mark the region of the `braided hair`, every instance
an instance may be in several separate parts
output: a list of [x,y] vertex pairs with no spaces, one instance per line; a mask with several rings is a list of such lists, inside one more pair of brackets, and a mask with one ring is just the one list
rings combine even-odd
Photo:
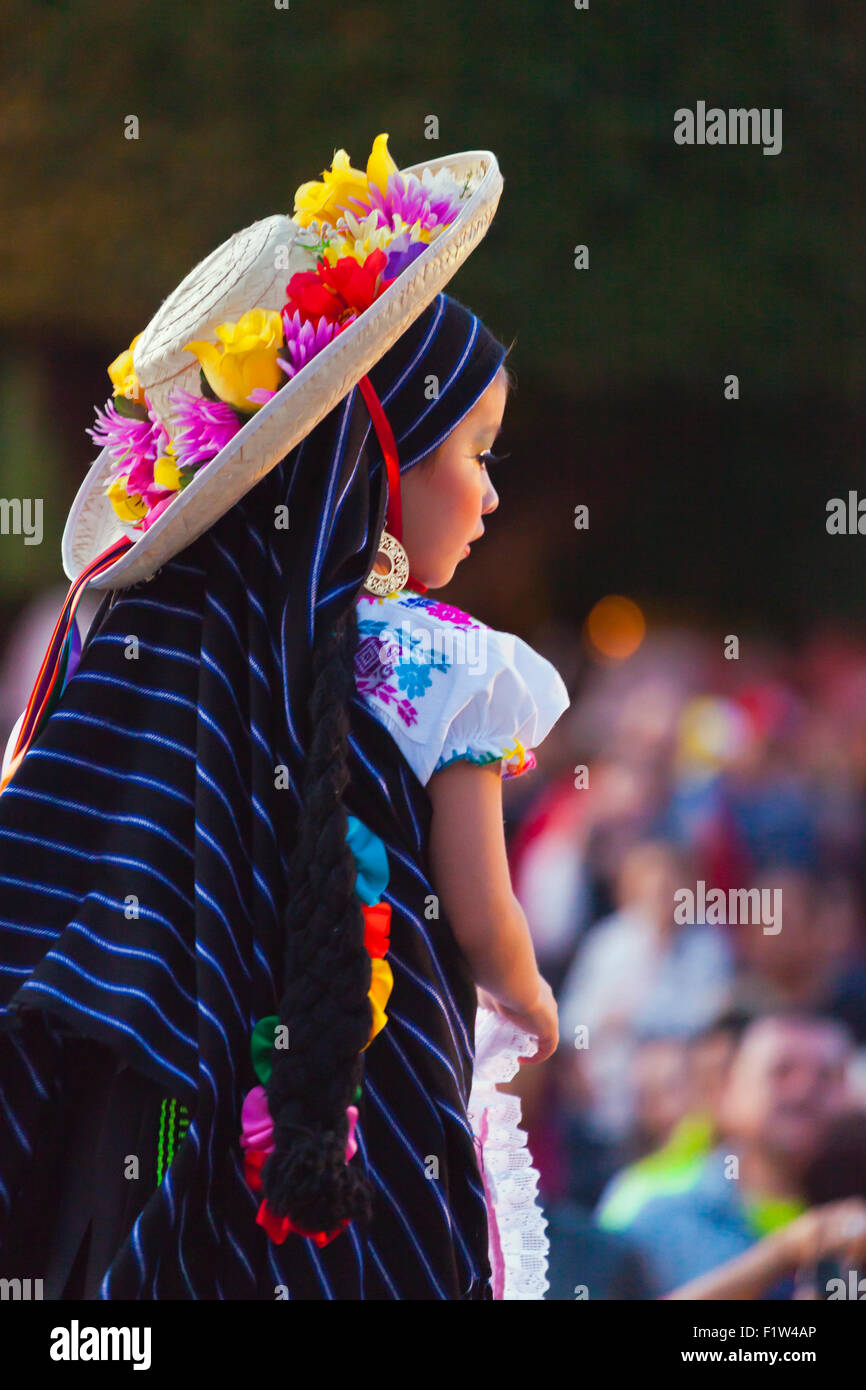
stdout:
[[[344,1221],[370,1219],[372,1190],[360,1164],[346,1163],[347,1109],[358,1095],[372,1022],[370,1001],[371,961],[365,946],[363,910],[355,891],[356,863],[346,839],[347,818],[342,799],[348,783],[349,703],[355,695],[354,661],[358,639],[355,594],[334,623],[317,632],[313,645],[312,684],[308,705],[312,733],[304,768],[298,833],[288,872],[283,990],[277,1019],[287,1030],[288,1047],[274,1047],[271,1076],[265,1088],[274,1125],[274,1149],[262,1171],[263,1192],[271,1210],[308,1231],[329,1231]],[[465,306],[442,293],[368,373],[393,428],[402,472],[433,452],[475,404],[502,366],[506,350]],[[383,465],[377,438],[370,435],[366,448],[369,468]],[[432,373],[440,385],[432,402],[424,392]]]
[[342,799],[347,783],[348,703],[354,691],[354,656],[357,643],[357,622],[353,606],[331,631],[317,636],[313,657],[313,686],[309,706],[313,730],[302,789],[303,806],[297,843],[289,867],[289,893],[284,922],[286,940],[284,982],[278,1018],[288,1030],[289,1048],[276,1048],[267,1094],[274,1125],[275,1151],[263,1170],[263,1187],[269,1204],[277,1215],[289,1215],[306,1230],[328,1230],[343,1219],[366,1219],[370,1213],[370,1192],[361,1167],[345,1163],[348,1127],[347,1110],[362,1079],[364,1049],[371,1031],[371,962],[364,943],[364,917],[355,888],[356,863],[346,841],[347,818]]

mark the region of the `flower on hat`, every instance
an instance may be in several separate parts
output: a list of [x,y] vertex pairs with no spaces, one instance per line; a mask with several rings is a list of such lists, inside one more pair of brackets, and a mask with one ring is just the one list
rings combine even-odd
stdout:
[[196,396],[178,386],[172,393],[172,404],[176,429],[174,444],[181,467],[193,468],[214,458],[230,441],[242,426],[243,420],[235,408],[222,401],[214,401],[205,396]]
[[114,475],[105,491],[119,519],[140,529],[146,529],[156,518],[151,509],[173,497],[180,485],[177,462],[167,431],[153,412],[146,396],[134,408],[142,414],[131,416],[120,413],[112,399],[107,402],[104,410],[96,409],[97,427],[88,431],[99,446],[107,448],[114,465]]
[[171,441],[166,448],[165,454],[155,461],[153,473],[154,483],[159,487],[173,492],[179,490],[181,486],[180,472],[174,445]]
[[136,463],[145,459],[152,465],[164,451],[169,439],[167,431],[154,413],[149,409],[145,398],[144,409],[141,414],[130,416],[117,410],[114,399],[108,399],[103,410],[96,407],[96,428],[86,430],[100,448],[108,448],[111,459],[117,465]]
[[138,334],[107,368],[115,392],[103,411],[96,410],[96,428],[88,431],[98,445],[108,450],[114,468],[105,491],[119,519],[139,530],[147,530],[203,466],[218,456],[253,414],[371,305],[459,214],[461,201],[470,196],[471,175],[459,181],[448,167],[402,176],[388,149],[388,133],[375,137],[365,172],[353,167],[345,149],[337,149],[321,180],[301,184],[294,195],[295,240],[317,258],[315,270],[294,274],[286,288],[287,300],[280,312],[253,306],[236,321],[223,323],[214,330],[218,343],[198,339],[184,345],[198,360],[202,381],[201,396],[176,388],[171,397],[176,433],[172,439],[154,411],[138,377],[133,358]]
[[339,325],[323,315],[315,323],[311,320],[303,321],[300,314],[297,310],[291,314],[286,306],[282,312],[286,351],[276,359],[289,380],[309,361],[334,338]]
[[[285,346],[281,355],[277,356],[277,362],[285,376],[280,385],[293,378],[305,364],[321,351],[352,319],[347,319],[341,324],[322,315],[317,321],[311,319],[303,320],[299,311],[289,312],[288,306],[284,306],[282,313]],[[250,399],[258,404],[264,404],[276,394],[275,390],[257,388],[250,393]]]
[[257,308],[248,311],[235,323],[230,322],[219,325],[216,330],[221,346],[200,339],[183,345],[195,355],[211,389],[220,400],[250,415],[258,406],[249,395],[255,389],[275,390],[280,381],[280,370],[276,360],[277,352],[283,345],[282,323],[279,312]]
[[420,240],[413,239],[412,229],[407,229],[391,238],[388,246],[386,273],[389,279],[394,279],[402,273],[425,249],[426,243]]
[[316,322],[323,316],[332,322],[338,322],[363,312],[381,295],[391,282],[382,277],[388,258],[383,250],[375,250],[361,264],[352,256],[340,257],[333,266],[323,258],[319,260],[315,271],[298,272],[292,276],[287,288],[287,301],[283,314],[299,312],[301,319]]
[[362,263],[375,249],[386,252],[385,278],[392,280],[425,249],[426,243],[420,236],[420,222],[413,227],[406,226],[399,215],[395,215],[392,226],[378,225],[376,212],[359,221],[352,213],[346,213],[337,223],[338,236],[334,237],[323,247],[322,256],[332,266],[343,256],[350,256]]
[[371,185],[384,191],[389,174],[397,171],[397,166],[387,149],[388,133],[382,133],[375,138],[367,164],[366,175],[351,165],[347,152],[342,148],[334,152],[331,170],[322,172],[322,182],[312,181],[300,185],[295,194],[293,220],[301,227],[306,227],[313,218],[333,225],[339,212],[344,210],[352,194],[362,197],[368,196]]
[[350,197],[351,210],[364,218],[375,216],[379,226],[395,230],[395,222],[398,218],[401,226],[412,228],[413,238],[428,243],[441,233],[459,215],[460,209],[457,198],[447,193],[432,199],[429,186],[425,186],[417,176],[411,173],[404,175],[396,170],[389,174],[384,190],[372,184],[367,194]]
[[147,504],[140,495],[130,495],[127,491],[124,480],[116,477],[105,491],[111,502],[116,514],[120,520],[130,523],[138,521],[146,514]]
[[115,389],[115,396],[121,395],[128,400],[141,404],[145,404],[144,392],[133,365],[133,348],[142,334],[138,333],[133,339],[128,349],[119,354],[117,358],[109,365],[108,372]]

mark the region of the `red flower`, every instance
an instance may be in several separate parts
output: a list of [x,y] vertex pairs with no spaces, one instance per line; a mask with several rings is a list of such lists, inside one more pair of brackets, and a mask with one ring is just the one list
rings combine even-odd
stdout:
[[379,278],[387,263],[387,254],[379,248],[369,254],[362,265],[352,256],[340,257],[334,266],[330,266],[324,258],[320,258],[315,272],[305,271],[294,274],[286,288],[287,300],[283,313],[290,315],[298,310],[302,320],[316,323],[323,316],[330,321],[338,322],[350,315],[362,314],[393,281]]

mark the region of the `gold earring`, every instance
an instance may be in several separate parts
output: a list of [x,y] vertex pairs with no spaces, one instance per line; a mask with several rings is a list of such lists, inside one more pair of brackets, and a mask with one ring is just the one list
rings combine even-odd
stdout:
[[381,574],[372,569],[363,586],[370,592],[379,597],[385,597],[404,588],[409,577],[410,567],[407,552],[395,537],[383,529],[377,555],[384,555],[390,565],[388,572]]

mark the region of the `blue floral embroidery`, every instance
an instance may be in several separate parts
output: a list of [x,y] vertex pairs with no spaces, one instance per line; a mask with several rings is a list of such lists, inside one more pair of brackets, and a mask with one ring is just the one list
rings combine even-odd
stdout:
[[421,632],[408,634],[386,622],[374,619],[363,619],[358,622],[359,636],[373,635],[379,637],[385,634],[382,641],[382,665],[410,699],[422,697],[431,686],[433,669],[441,673],[449,669],[452,663],[445,653],[434,649],[426,640],[427,634]]

